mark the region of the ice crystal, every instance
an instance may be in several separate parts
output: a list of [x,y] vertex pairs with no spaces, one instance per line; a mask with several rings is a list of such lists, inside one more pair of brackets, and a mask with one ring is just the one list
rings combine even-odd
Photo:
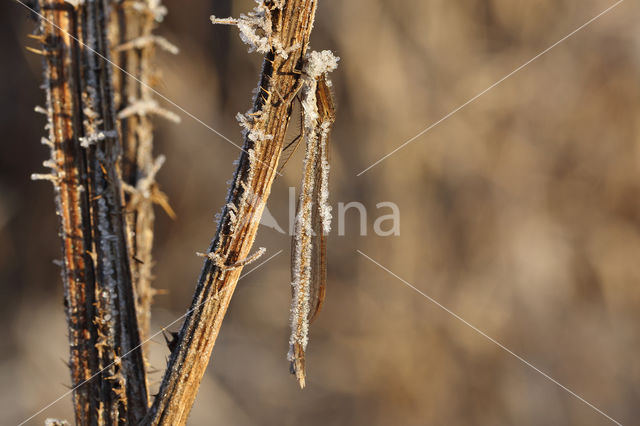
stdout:
[[56,175],[52,173],[48,174],[44,174],[34,173],[29,177],[34,181],[43,180],[50,181],[54,183],[58,183],[59,179],[60,178]]
[[99,131],[88,135],[84,137],[80,137],[79,140],[82,147],[87,148],[99,141],[105,140],[105,139],[113,137],[117,137],[117,133],[114,129],[109,131]]
[[245,44],[249,45],[249,52],[256,51],[263,54],[268,52],[272,46],[271,40],[272,31],[271,12],[262,0],[257,0],[257,6],[246,15],[242,13],[239,18],[219,18],[213,15],[210,18],[213,24],[219,24],[234,25],[239,29],[241,39]]
[[47,418],[44,423],[45,425],[46,426],[69,426],[69,424],[66,420],[62,420],[53,418]]
[[[241,40],[249,46],[250,53],[255,51],[264,54],[272,50],[272,49],[286,60],[290,53],[301,48],[301,45],[297,43],[285,49],[281,40],[274,36],[272,28],[271,11],[263,0],[256,0],[257,5],[253,10],[246,14],[241,14],[239,18],[220,18],[213,15],[210,18],[213,24],[217,24],[232,25],[237,27],[239,31]],[[274,6],[281,9],[285,2],[281,0],[274,2]]]
[[157,22],[162,22],[168,11],[166,7],[161,4],[160,0],[149,0],[145,1],[137,1],[130,3],[131,7],[135,10],[139,12],[150,12],[154,17]]
[[115,52],[131,49],[141,49],[151,44],[154,44],[166,51],[173,54],[178,54],[179,52],[178,47],[169,42],[166,38],[152,34],[148,34],[136,38],[120,45],[115,48]]
[[325,50],[320,52],[316,51],[313,51],[307,54],[305,60],[305,65],[302,71],[310,78],[316,79],[323,74],[330,72],[336,69],[340,58],[336,56],[329,50]]
[[262,131],[257,129],[255,123],[255,118],[248,113],[244,114],[238,113],[236,115],[236,119],[239,123],[239,125],[243,128],[244,136],[250,140],[254,142],[269,140],[273,140],[273,135],[267,135]]
[[152,99],[148,100],[142,100],[130,99],[129,101],[130,105],[122,109],[118,114],[118,119],[124,119],[135,115],[144,116],[154,114],[161,116],[166,119],[173,122],[178,123],[180,122],[180,118],[177,114],[160,107],[156,101]]
[[196,255],[200,257],[205,257],[209,259],[219,268],[224,272],[228,271],[232,271],[243,267],[254,262],[264,255],[266,251],[266,247],[260,247],[257,252],[256,252],[244,259],[235,262],[231,264],[227,264],[223,255],[213,252],[206,253],[196,252]]
[[321,131],[319,140],[321,153],[319,161],[320,161],[321,178],[320,185],[320,189],[319,210],[322,223],[322,231],[325,235],[329,233],[331,228],[331,219],[332,221],[331,207],[328,200],[329,194],[328,180],[330,167],[328,160],[328,155],[327,151],[328,145],[328,134],[332,123],[326,121],[321,124]]

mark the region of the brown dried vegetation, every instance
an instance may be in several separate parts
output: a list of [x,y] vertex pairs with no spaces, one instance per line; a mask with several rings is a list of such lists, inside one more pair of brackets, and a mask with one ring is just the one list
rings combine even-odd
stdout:
[[142,340],[149,335],[150,306],[154,292],[152,286],[153,203],[159,204],[173,217],[168,201],[154,180],[164,158],[153,159],[152,113],[172,119],[176,116],[160,108],[152,97],[154,45],[176,50],[167,41],[152,34],[157,17],[165,11],[157,2],[105,1],[67,2],[63,0],[40,0],[40,28],[35,38],[41,41],[44,58],[49,137],[44,141],[51,147],[52,159],[44,164],[52,169],[51,174],[33,176],[54,182],[64,255],[63,273],[71,349],[70,364],[77,424],[185,424],[243,265],[254,258],[250,253],[261,215],[274,180],[294,100],[301,83],[301,72],[315,14],[316,0],[266,1],[260,6],[265,12],[270,49],[266,54],[253,109],[243,117],[245,142],[217,231],[209,249],[190,309],[176,341],[157,397],[149,409]]

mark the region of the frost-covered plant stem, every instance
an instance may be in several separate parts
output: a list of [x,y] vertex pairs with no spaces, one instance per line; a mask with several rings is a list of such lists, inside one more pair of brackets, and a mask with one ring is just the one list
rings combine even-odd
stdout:
[[[49,178],[54,184],[57,213],[60,219],[60,235],[62,244],[63,262],[62,274],[70,349],[69,365],[71,376],[71,386],[75,387],[89,379],[97,370],[97,331],[93,322],[95,289],[94,264],[90,254],[92,247],[89,201],[86,189],[86,164],[84,156],[80,154],[79,138],[82,133],[81,124],[77,118],[80,108],[78,104],[77,69],[74,59],[78,53],[77,45],[68,34],[75,34],[77,20],[75,11],[68,4],[56,11],[55,6],[62,7],[64,2],[41,1],[40,6],[42,14],[57,25],[61,30],[42,20],[38,35],[43,43],[45,88],[47,97],[48,137],[43,139],[43,144],[48,145],[51,151],[51,158],[46,166],[51,168],[51,175],[34,175],[33,178]],[[91,381],[75,390],[73,395],[76,423],[88,424],[90,419],[98,409],[96,396],[100,391],[99,381]]]
[[51,147],[52,158],[44,164],[52,169],[50,176],[35,175],[36,178],[46,177],[53,182],[56,192],[57,212],[61,219],[61,236],[63,247],[63,277],[70,343],[70,362],[76,419],[78,424],[112,424],[137,423],[145,414],[148,406],[144,366],[141,353],[125,233],[120,180],[117,163],[120,152],[113,101],[110,64],[99,56],[108,57],[106,26],[109,4],[104,0],[88,0],[74,4],[61,0],[39,0],[39,8],[45,19],[41,20],[39,38],[43,44],[49,137],[44,142]]
[[242,270],[243,260],[251,258],[251,250],[262,213],[274,179],[292,109],[292,102],[301,85],[302,59],[307,49],[316,9],[316,0],[264,1],[262,11],[267,14],[271,25],[267,34],[272,43],[266,54],[253,106],[241,123],[246,127],[244,145],[215,236],[208,250],[212,255],[206,258],[187,317],[178,336],[177,347],[172,351],[167,371],[145,424],[177,425],[185,424],[237,282]]
[[112,48],[112,59],[117,66],[113,73],[114,101],[120,125],[123,149],[120,167],[125,192],[127,232],[136,302],[136,308],[141,338],[144,342],[149,334],[152,301],[155,291],[151,286],[153,261],[152,255],[154,216],[153,203],[159,203],[173,217],[173,212],[155,180],[155,176],[164,161],[164,157],[153,158],[153,125],[150,115],[157,114],[177,122],[177,116],[160,108],[153,98],[153,92],[150,87],[154,78],[153,62],[156,43],[176,54],[178,50],[168,42],[152,33],[158,21],[162,20],[167,10],[156,0],[141,0],[134,2],[119,0],[114,3],[109,28],[109,35]]

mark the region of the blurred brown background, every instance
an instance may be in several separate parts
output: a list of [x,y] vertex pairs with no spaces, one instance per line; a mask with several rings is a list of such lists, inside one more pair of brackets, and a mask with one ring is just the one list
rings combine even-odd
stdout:
[[[342,60],[333,77],[339,111],[332,142],[332,203],[359,201],[368,207],[368,237],[360,237],[357,214],[349,211],[345,237],[331,234],[328,296],[324,311],[312,328],[308,360],[308,387],[302,392],[288,372],[289,237],[263,226],[256,245],[268,248],[267,256],[285,250],[239,284],[190,419],[192,425],[552,425],[603,425],[611,422],[361,256],[358,248],[625,425],[640,419],[640,134],[640,7],[636,1],[625,2],[364,175],[354,175],[613,4],[614,0],[398,0],[321,0],[311,44],[315,50],[332,49]],[[68,390],[66,337],[59,270],[52,262],[60,256],[51,186],[28,179],[49,153],[39,143],[45,119],[32,108],[43,104],[40,59],[23,48],[34,25],[21,5],[7,0],[0,3],[2,65],[0,83],[0,336],[0,424],[17,424]],[[169,159],[158,177],[179,217],[173,222],[158,210],[155,256],[156,287],[169,290],[155,303],[152,328],[157,331],[186,311],[203,260],[194,255],[206,247],[215,231],[214,214],[220,211],[238,150],[185,115],[179,126],[157,119],[156,151]],[[247,53],[234,28],[210,25],[209,15],[236,16],[254,6],[251,1],[165,1],[170,13],[158,31],[181,48],[179,56],[158,55],[163,81],[156,89],[239,144],[241,135],[234,114],[248,110],[261,62],[260,55]],[[287,225],[288,187],[299,185],[300,163],[295,157],[276,182],[268,207],[284,229]],[[373,220],[385,212],[374,207],[381,201],[394,201],[402,211],[400,237],[373,236]],[[46,417],[72,418],[70,396],[35,418],[30,424],[41,424]],[[153,365],[162,371],[168,352],[160,335],[150,345]]]

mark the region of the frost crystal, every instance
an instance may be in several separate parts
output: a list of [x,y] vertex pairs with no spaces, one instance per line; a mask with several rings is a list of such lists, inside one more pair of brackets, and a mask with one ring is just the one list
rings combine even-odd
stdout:
[[240,37],[243,42],[249,46],[249,52],[256,51],[263,54],[268,52],[272,46],[271,39],[272,31],[271,12],[262,0],[255,0],[258,4],[253,10],[246,15],[242,14],[238,19],[230,18],[218,18],[213,15],[210,18],[213,24],[217,24],[236,25],[240,32]]
[[162,22],[167,13],[167,8],[161,4],[160,0],[148,0],[146,1],[136,1],[131,3],[131,7],[135,10],[139,12],[145,12],[150,11],[154,18],[157,22]]
[[32,180],[36,181],[41,180],[45,180],[50,181],[54,183],[58,183],[59,179],[58,176],[52,173],[50,174],[44,174],[34,173],[30,175],[31,179]]
[[335,56],[330,50],[325,50],[321,52],[313,51],[306,55],[306,62],[303,71],[309,78],[317,79],[319,77],[323,74],[330,72],[336,69],[340,58]]
[[332,219],[331,208],[328,201],[329,196],[328,179],[330,166],[328,160],[327,146],[328,140],[328,135],[331,126],[331,122],[326,121],[321,124],[320,145],[320,165],[321,174],[320,191],[319,208],[322,225],[322,231],[325,235],[330,232]]
[[88,135],[88,136],[79,138],[80,143],[82,147],[87,148],[99,141],[105,140],[110,137],[117,137],[117,133],[114,129],[110,131],[101,131],[94,133]]
[[134,196],[132,196],[131,204],[134,205],[139,202],[139,198],[152,199],[154,190],[155,180],[157,174],[166,161],[166,157],[163,155],[159,155],[154,161],[147,173],[146,176],[140,177],[136,184],[135,188],[124,182],[122,182],[123,189]]
[[61,420],[53,418],[47,418],[44,423],[45,425],[46,426],[69,426],[69,423],[65,420]]
[[140,100],[130,99],[130,105],[122,109],[118,114],[118,118],[123,119],[128,118],[134,115],[144,116],[154,114],[161,116],[166,119],[173,122],[178,123],[180,122],[180,117],[176,114],[160,107],[156,101],[152,99],[150,100]]
[[166,38],[159,36],[150,34],[138,37],[121,45],[117,46],[114,50],[118,52],[130,49],[141,49],[145,47],[150,44],[154,44],[166,51],[173,54],[178,54],[179,52],[178,47],[169,42]]
[[[232,25],[237,27],[240,33],[240,37],[243,42],[249,46],[249,53],[256,51],[263,54],[273,49],[279,55],[286,59],[290,53],[301,48],[301,45],[297,43],[285,49],[281,41],[274,36],[272,28],[271,11],[263,0],[256,0],[257,6],[250,12],[247,15],[241,14],[239,18],[219,18],[213,15],[210,18],[213,24],[217,24]],[[284,0],[279,0],[274,2],[273,6],[281,10],[284,5]]]
[[244,130],[244,135],[250,140],[254,142],[269,140],[273,140],[273,135],[267,135],[262,131],[255,128],[253,117],[247,114],[236,113],[236,119]]

